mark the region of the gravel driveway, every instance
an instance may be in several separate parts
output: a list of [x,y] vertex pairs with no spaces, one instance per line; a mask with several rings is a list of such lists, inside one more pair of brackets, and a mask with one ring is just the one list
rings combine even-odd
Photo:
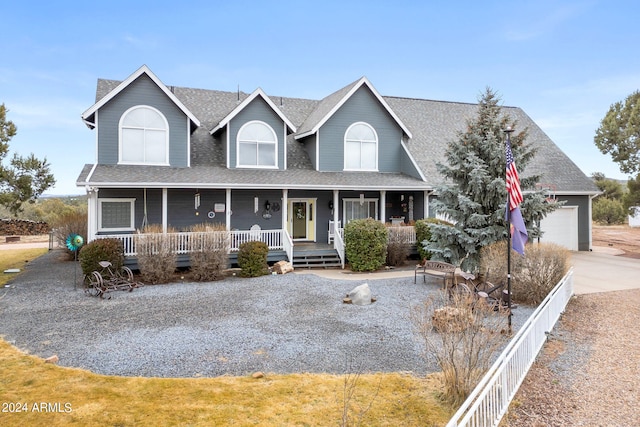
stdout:
[[[176,377],[243,375],[257,371],[279,373],[310,372],[341,373],[358,370],[363,372],[406,371],[421,375],[438,370],[432,360],[425,360],[421,341],[414,333],[409,317],[411,308],[439,289],[437,283],[414,285],[412,277],[368,281],[377,302],[368,306],[343,305],[342,298],[360,282],[327,279],[311,274],[292,274],[246,279],[232,277],[219,282],[205,283],[187,283],[147,286],[128,292],[114,292],[110,301],[88,296],[80,288],[74,289],[74,262],[60,260],[60,252],[54,250],[30,263],[25,271],[0,292],[6,294],[0,301],[0,335],[18,348],[42,357],[58,354],[61,365],[83,368],[102,374],[127,376]],[[513,313],[514,330],[521,326],[534,309],[520,305]],[[75,275],[82,276],[78,265]]]

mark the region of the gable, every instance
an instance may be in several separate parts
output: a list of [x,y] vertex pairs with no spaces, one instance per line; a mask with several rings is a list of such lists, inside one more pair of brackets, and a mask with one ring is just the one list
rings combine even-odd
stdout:
[[146,75],[141,75],[109,99],[109,103],[103,103],[99,111],[95,116],[94,125],[97,129],[98,138],[97,151],[98,164],[117,164],[119,159],[119,127],[120,119],[126,111],[135,106],[143,105],[152,107],[159,111],[166,118],[169,128],[169,162],[172,167],[184,167],[189,165],[189,136],[190,132],[188,120],[183,111]]
[[384,106],[379,103],[371,90],[367,86],[362,86],[347,99],[318,130],[317,143],[317,169],[323,171],[341,171],[345,169],[345,132],[355,123],[362,122],[372,127],[377,135],[378,143],[378,172],[400,172],[401,141],[403,136],[403,131]]

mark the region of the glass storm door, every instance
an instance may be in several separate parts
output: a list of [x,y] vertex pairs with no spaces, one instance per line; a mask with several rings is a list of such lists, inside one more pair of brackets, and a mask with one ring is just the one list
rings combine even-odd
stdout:
[[292,204],[291,214],[292,216],[292,239],[307,239],[307,201],[293,201]]

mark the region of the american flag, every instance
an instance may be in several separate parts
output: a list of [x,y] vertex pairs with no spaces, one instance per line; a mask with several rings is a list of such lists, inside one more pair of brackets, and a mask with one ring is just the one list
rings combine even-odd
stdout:
[[506,188],[509,195],[509,203],[510,201],[509,209],[514,211],[523,200],[523,196],[521,191],[519,178],[511,149],[509,138],[507,138],[506,145]]

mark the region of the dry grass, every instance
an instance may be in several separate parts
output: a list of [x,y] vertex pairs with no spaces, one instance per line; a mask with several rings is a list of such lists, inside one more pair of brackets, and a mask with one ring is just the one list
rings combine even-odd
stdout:
[[[7,269],[18,268],[22,270],[28,262],[42,255],[47,252],[48,248],[31,248],[29,249],[20,249],[4,250],[0,251],[0,271],[4,272]],[[0,273],[0,286],[5,285],[10,280],[15,277],[16,274]]]
[[[343,416],[343,398],[344,376],[312,374],[268,375],[259,379],[249,377],[227,377],[186,379],[130,378],[98,375],[81,369],[65,368],[45,363],[42,359],[22,353],[4,341],[0,341],[0,394],[3,402],[26,403],[27,412],[1,414],[2,425],[48,426],[55,425],[134,425],[138,426],[199,425],[323,426],[338,425]],[[356,410],[372,403],[361,424],[371,426],[426,426],[445,425],[453,411],[435,398],[441,387],[438,374],[423,379],[401,373],[379,374],[360,374],[357,386],[349,402]],[[32,410],[34,404],[39,408],[42,401],[54,412],[45,413]]]

